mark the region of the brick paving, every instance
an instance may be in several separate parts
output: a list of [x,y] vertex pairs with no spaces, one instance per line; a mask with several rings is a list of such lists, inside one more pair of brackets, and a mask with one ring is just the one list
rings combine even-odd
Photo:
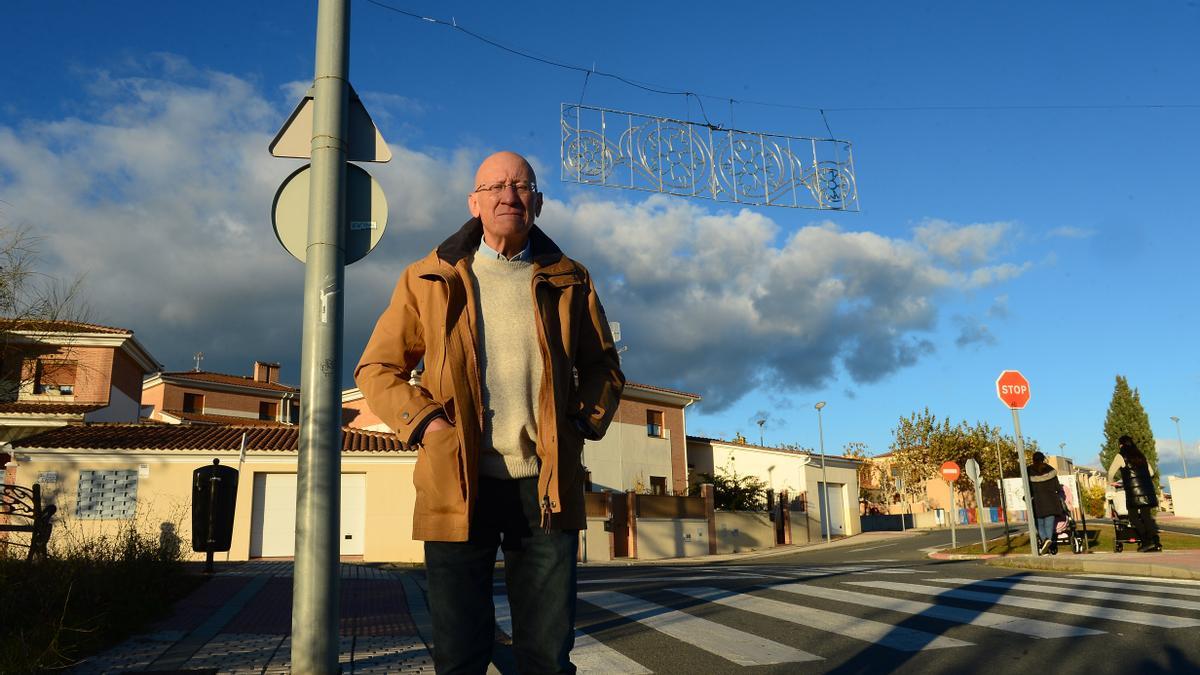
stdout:
[[[290,673],[293,567],[291,561],[271,560],[218,567],[217,573],[173,607],[171,615],[133,638],[76,666],[69,672],[83,674],[174,670],[226,674]],[[432,657],[411,614],[408,595],[417,585],[403,581],[405,575],[365,565],[343,563],[340,568],[339,659],[344,673],[433,673]],[[423,604],[423,596],[412,599]]]

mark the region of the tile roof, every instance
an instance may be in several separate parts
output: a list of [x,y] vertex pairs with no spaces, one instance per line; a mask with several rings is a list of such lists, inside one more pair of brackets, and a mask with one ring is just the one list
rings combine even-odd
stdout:
[[[195,450],[215,450],[238,451],[245,432],[248,451],[297,451],[299,428],[294,426],[265,427],[261,426],[162,425],[158,424],[84,424],[67,426],[11,442],[13,446],[28,449],[42,448],[112,450],[161,450],[172,451]],[[407,452],[405,447],[391,433],[367,431],[343,427],[342,452]]]
[[626,385],[649,390],[669,393],[688,397],[700,400],[702,397],[698,394],[657,386],[626,381]]
[[56,415],[62,415],[75,414],[82,415],[101,408],[105,406],[94,404],[72,403],[63,403],[51,401],[15,401],[0,403],[0,414]]
[[13,330],[56,333],[83,332],[114,334],[124,335],[134,333],[127,329],[83,322],[54,320],[26,320],[6,318],[0,318],[0,330]]
[[249,376],[233,375],[203,371],[180,371],[178,372],[162,372],[161,376],[181,379],[248,387],[281,392],[298,392],[298,388],[283,384],[258,381]]
[[284,423],[273,420],[260,420],[256,418],[250,418],[228,415],[222,415],[188,412],[178,410],[164,409],[162,412],[190,423],[209,424],[253,426],[289,426]]

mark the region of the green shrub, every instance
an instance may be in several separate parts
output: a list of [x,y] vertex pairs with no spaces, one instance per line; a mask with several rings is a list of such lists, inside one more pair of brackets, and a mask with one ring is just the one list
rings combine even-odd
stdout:
[[51,557],[40,563],[27,563],[21,550],[11,547],[0,561],[0,636],[0,673],[24,673],[67,666],[122,639],[167,613],[172,602],[193,589],[200,580],[185,575],[180,542],[169,527],[154,535],[138,531],[132,521],[114,536],[83,537],[56,529],[51,542]]

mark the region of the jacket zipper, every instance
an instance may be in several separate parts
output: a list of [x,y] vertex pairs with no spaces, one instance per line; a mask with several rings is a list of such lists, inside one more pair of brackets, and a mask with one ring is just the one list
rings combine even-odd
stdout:
[[[535,273],[532,288],[533,300],[535,309],[539,340],[539,349],[543,362],[543,387],[547,378],[551,378],[551,386],[553,386],[553,371],[547,351],[547,342],[544,323],[542,319],[542,308],[538,293],[538,286],[544,283],[549,283],[544,274]],[[555,455],[555,462],[547,474],[546,491],[542,496],[542,526],[544,531],[549,532],[552,515],[552,503],[549,494],[552,482],[556,479],[555,475],[558,461],[557,416],[556,408],[549,422],[554,425]],[[551,390],[549,400],[553,408],[553,391]]]

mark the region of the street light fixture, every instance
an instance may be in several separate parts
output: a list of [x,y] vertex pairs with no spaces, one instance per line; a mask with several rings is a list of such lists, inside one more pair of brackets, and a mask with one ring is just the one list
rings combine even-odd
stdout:
[[766,420],[764,419],[760,419],[756,422],[760,429],[760,447],[765,447],[763,437],[763,430]]
[[1176,416],[1171,416],[1170,419],[1176,423],[1181,459],[1182,463],[1183,477],[1187,478],[1188,474],[1184,449],[1180,427],[1180,418]]
[[829,502],[828,498],[829,488],[827,477],[823,439],[823,428],[821,411],[825,406],[827,402],[821,401],[814,406],[818,414],[819,432],[819,437],[821,457],[822,481],[824,488],[822,492],[822,515],[825,521],[825,531],[827,543],[831,542],[832,519],[829,510]]

